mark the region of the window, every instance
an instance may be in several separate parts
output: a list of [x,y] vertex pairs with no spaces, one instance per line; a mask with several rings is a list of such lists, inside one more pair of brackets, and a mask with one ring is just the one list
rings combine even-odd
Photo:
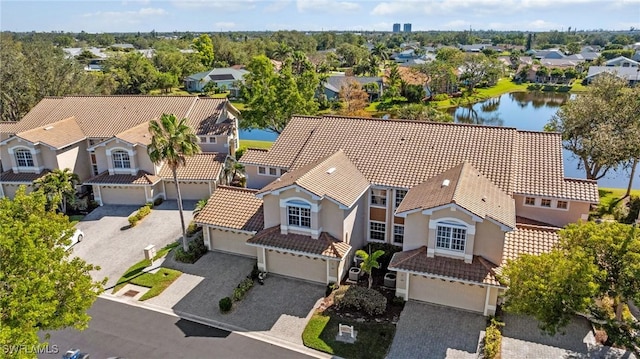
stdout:
[[203,143],[207,143],[207,137],[202,136],[200,137],[199,138],[200,142]]
[[444,222],[437,225],[436,242],[436,247],[438,248],[456,251],[464,252],[465,248],[466,240],[466,227],[453,223]]
[[217,143],[217,141],[216,137],[209,137],[209,143],[213,143],[213,144]]
[[549,199],[542,199],[541,202],[541,206],[544,207],[551,207],[551,200]]
[[293,226],[309,228],[311,227],[311,210],[309,205],[303,202],[297,201],[292,201],[287,203],[288,225]]
[[269,168],[269,175],[273,176],[277,176],[277,169],[275,168]]
[[402,190],[398,189],[396,190],[395,191],[395,208],[397,208],[400,204],[406,195],[407,194],[407,190]]
[[25,149],[22,149],[15,151],[15,156],[16,162],[18,167],[34,167],[34,163],[32,155],[30,151]]
[[566,201],[559,201],[561,200],[557,201],[557,208],[560,209],[567,209],[568,207],[568,202]]
[[370,224],[370,239],[372,240],[376,240],[385,241],[386,227],[385,223],[379,222],[375,222],[371,221]]
[[287,170],[285,169],[280,169],[280,174],[281,176],[285,174],[286,172],[287,174]]
[[261,174],[266,174],[266,170],[265,167],[258,167],[258,173]]
[[535,198],[533,197],[526,197],[525,200],[525,205],[534,206],[535,204]]
[[372,189],[371,196],[371,205],[378,206],[386,206],[386,190],[382,189]]
[[395,224],[394,227],[394,235],[393,239],[394,243],[403,243],[404,235],[404,226],[402,225]]
[[131,167],[129,154],[127,152],[123,151],[116,151],[112,153],[112,155],[114,168],[121,169],[127,169]]

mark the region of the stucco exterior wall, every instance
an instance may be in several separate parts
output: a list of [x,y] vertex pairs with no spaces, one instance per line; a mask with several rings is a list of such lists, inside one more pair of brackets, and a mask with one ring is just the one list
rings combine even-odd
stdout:
[[269,194],[263,197],[263,202],[264,224],[264,228],[269,228],[275,226],[280,225],[280,215],[279,200],[278,196]]
[[[207,136],[207,142],[199,142],[199,146],[200,146],[203,152],[210,152],[229,153],[228,142],[228,136],[224,135],[220,135],[216,136]],[[215,137],[215,143],[210,142],[211,137]]]
[[505,232],[503,232],[499,226],[485,219],[482,223],[477,223],[474,243],[473,254],[483,257],[498,265],[501,264],[504,245],[504,240]]
[[404,235],[403,250],[406,251],[418,248],[422,246],[427,246],[428,242],[429,216],[421,214],[421,212],[409,213],[405,219],[405,230]]
[[324,199],[321,201],[320,222],[319,224],[323,231],[328,233],[340,240],[344,240],[344,229],[345,211],[339,208],[339,206],[330,200]]
[[81,141],[81,142],[60,150],[57,153],[57,161],[59,169],[69,168],[74,173],[78,175],[81,181],[84,181],[92,176],[89,155],[87,151],[86,141]]
[[516,212],[518,216],[524,217],[561,227],[576,222],[589,214],[590,204],[585,202],[569,201],[567,210],[555,208],[557,203],[557,199],[552,199],[551,208],[548,208],[539,206],[540,202],[540,198],[536,198],[536,206],[524,205],[525,196],[515,195],[514,197],[516,208]]
[[96,163],[98,167],[98,173],[101,173],[107,171],[110,165],[105,151],[106,151],[105,147],[96,147],[94,151],[96,158]]
[[[179,181],[181,196],[183,200],[198,200],[210,197],[209,186],[209,182],[197,181]],[[175,182],[171,181],[165,181],[166,195],[167,199],[177,199],[177,192]]]
[[226,252],[248,256],[255,258],[257,257],[257,252],[261,249],[255,248],[257,247],[247,245],[246,241],[253,236],[247,233],[242,233],[222,230],[217,228],[208,227],[209,233],[209,237],[212,250],[216,250]]
[[44,166],[45,169],[50,169],[50,170],[58,168],[65,168],[63,167],[59,167],[57,154],[56,151],[47,146],[42,145],[38,145],[34,147],[41,152],[38,155],[39,159],[38,161],[40,166]]
[[33,191],[33,185],[29,184],[28,185],[24,184],[8,183],[2,183],[0,180],[0,184],[2,187],[2,191],[4,196],[7,198],[13,199],[15,196],[15,194],[21,185],[25,185],[27,194]]
[[344,235],[343,240],[350,244],[353,248],[353,251],[364,247],[366,242],[366,234],[365,230],[366,222],[366,204],[367,198],[364,194],[352,207],[350,210],[345,212],[344,229]]
[[247,178],[247,188],[256,189],[260,189],[277,179],[278,177],[274,176],[258,174],[258,166],[249,164],[245,164],[245,171]]
[[135,148],[136,152],[136,156],[138,167],[141,170],[145,171],[149,173],[155,173],[155,165],[151,161],[147,153],[147,149],[145,147],[137,146],[133,148]]

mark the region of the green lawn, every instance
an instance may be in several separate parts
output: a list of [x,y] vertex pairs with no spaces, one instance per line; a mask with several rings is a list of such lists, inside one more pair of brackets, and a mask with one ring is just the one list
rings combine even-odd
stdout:
[[86,216],[82,215],[71,215],[67,217],[69,217],[69,221],[74,225],[78,223],[80,221]]
[[[166,268],[162,268],[157,274],[145,273],[142,272],[145,268],[151,265],[149,260],[143,259],[130,267],[117,282],[112,291],[113,294],[117,293],[125,284],[129,283],[149,287],[152,289],[144,295],[142,300],[148,299],[159,294],[179,276],[182,272],[166,269],[170,272],[164,272],[160,275],[157,275]],[[156,260],[163,257],[171,250],[179,245],[179,242],[174,242],[159,250],[154,258]],[[150,286],[138,283],[155,283],[155,285]],[[154,294],[151,296],[147,296],[150,294]]]
[[[354,359],[365,359],[385,358],[393,339],[395,332],[395,325],[387,323],[366,322],[362,323],[337,317],[332,314],[328,315],[321,313],[315,313],[310,320],[305,329],[302,335],[304,345],[314,349],[345,358]],[[353,344],[343,343],[335,340],[338,330],[338,324],[353,325],[357,333],[357,341]]]
[[233,106],[240,111],[244,110],[245,108],[245,104],[243,102],[231,101],[230,101]]
[[268,141],[250,140],[246,140],[240,139],[240,143],[239,144],[241,148],[250,148],[269,149],[273,144],[273,142]]
[[[624,195],[626,193],[626,189],[620,188],[604,188],[600,187],[599,192],[600,200],[598,208],[598,215],[606,218],[612,215],[614,209],[616,205]],[[632,189],[631,194],[633,196],[640,196],[640,189]]]
[[149,95],[171,96],[193,96],[193,95],[181,88],[174,88],[168,93],[164,93],[162,90],[158,89],[151,90],[149,91]]

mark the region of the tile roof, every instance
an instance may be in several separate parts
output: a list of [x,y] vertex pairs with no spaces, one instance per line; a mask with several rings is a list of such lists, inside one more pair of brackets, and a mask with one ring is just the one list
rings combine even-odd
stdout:
[[65,119],[49,124],[18,133],[17,136],[30,142],[35,143],[43,143],[56,149],[60,149],[77,142],[83,140],[85,136],[82,130],[79,126],[74,117],[70,117]]
[[548,252],[558,243],[558,235],[557,233],[560,228],[554,227],[548,227],[525,224],[518,223],[516,230],[506,233],[503,251],[502,265],[505,265],[508,260],[517,258],[521,254],[530,254],[537,255]]
[[82,184],[87,185],[93,184],[110,185],[152,185],[160,181],[162,179],[144,171],[140,171],[135,175],[119,174],[111,175],[106,171],[98,175],[89,179]]
[[248,240],[246,243],[255,246],[297,252],[319,256],[333,258],[342,258],[353,248],[348,244],[337,239],[325,232],[321,233],[318,239],[314,239],[309,236],[298,234],[281,234],[279,225],[261,231],[253,237]]
[[389,265],[389,270],[407,271],[432,275],[482,284],[495,285],[500,285],[495,276],[495,271],[499,266],[479,256],[474,256],[471,263],[465,263],[463,260],[440,256],[428,257],[426,247],[423,246],[413,250],[398,252],[393,255]]
[[[185,166],[182,166],[177,169],[177,176],[178,180],[214,180],[218,179],[225,163],[226,158],[226,154],[210,152],[211,153],[201,153],[185,158],[186,160]],[[173,179],[173,175],[171,170],[166,164],[164,164],[157,175],[164,179]]]
[[0,182],[30,183],[41,177],[45,176],[45,175],[51,171],[45,169],[45,170],[38,174],[32,173],[15,173],[11,170],[0,173]]
[[[438,207],[449,204],[454,203],[482,218],[491,218],[511,228],[515,228],[515,205],[514,200],[480,173],[469,162],[465,161],[460,164],[437,175],[410,189],[397,209],[397,213],[407,212],[416,209],[424,210]],[[447,186],[443,184],[448,181]]]
[[240,161],[243,163],[252,164],[260,164],[264,163],[268,150],[266,149],[251,148],[247,148],[242,156]]
[[[107,138],[123,132],[131,128],[159,117],[164,113],[171,113],[180,118],[188,117],[191,125],[197,131],[202,127],[199,122],[218,116],[226,105],[226,99],[217,99],[201,98],[194,96],[68,96],[64,97],[48,97],[43,99],[24,116],[12,130],[19,132],[25,131],[38,127],[48,125],[70,117],[75,117],[77,124],[86,136],[92,138]],[[193,115],[189,114],[192,109]]]
[[259,194],[267,193],[294,185],[296,185],[320,197],[326,197],[343,205],[349,208],[355,203],[370,186],[368,180],[359,172],[357,168],[344,153],[341,149],[337,152],[325,158],[320,159],[283,175],[260,190]]
[[234,187],[218,186],[209,199],[206,206],[199,212],[195,219],[196,223],[240,230],[256,232],[262,230],[264,226],[263,211],[263,201],[255,196],[256,190]]
[[149,122],[145,122],[126,130],[116,135],[115,138],[120,139],[132,144],[140,144],[146,146],[151,143],[151,135],[148,130]]
[[[187,116],[188,121],[190,126],[193,128],[197,135],[218,135],[229,134],[235,123],[230,119],[223,119],[219,117],[225,108],[227,103],[225,99],[218,99],[202,97],[199,97],[190,110]],[[223,120],[220,122],[217,120]]]
[[353,76],[337,75],[333,75],[328,77],[324,84],[324,88],[331,90],[332,92],[339,93],[342,87],[348,85],[350,81],[355,81],[362,85],[370,83],[377,83],[381,84],[383,80],[381,77],[371,77]]

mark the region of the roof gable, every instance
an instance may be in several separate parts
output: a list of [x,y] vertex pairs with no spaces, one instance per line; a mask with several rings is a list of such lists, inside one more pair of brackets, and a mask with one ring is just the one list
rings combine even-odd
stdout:
[[207,202],[207,204],[197,215],[195,219],[196,223],[218,227],[234,229],[244,231],[256,232],[262,230],[264,225],[263,212],[263,201],[255,196],[256,191],[243,188],[223,186],[218,186]]
[[52,123],[41,126],[25,131],[16,134],[16,136],[35,144],[39,142],[55,149],[60,149],[82,140],[86,137],[73,116],[65,119]]

